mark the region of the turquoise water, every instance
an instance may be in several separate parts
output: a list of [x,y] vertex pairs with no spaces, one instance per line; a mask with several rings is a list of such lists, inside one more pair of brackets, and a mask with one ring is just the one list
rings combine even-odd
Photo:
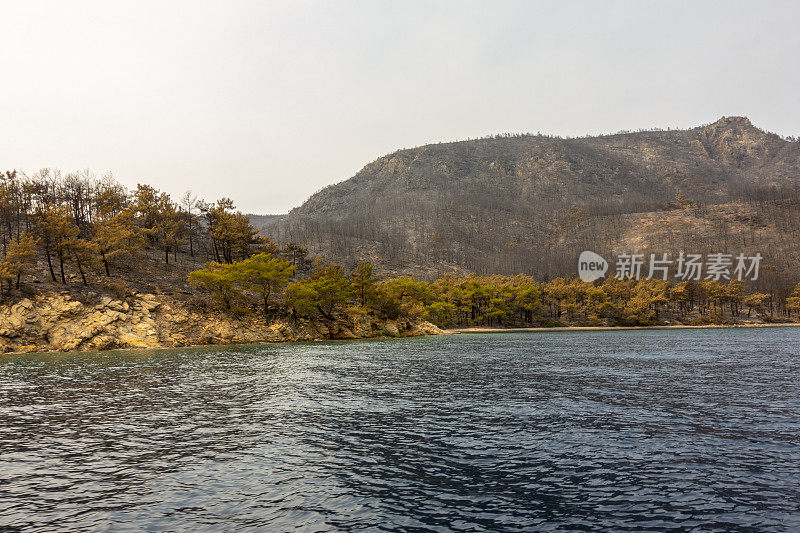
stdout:
[[341,530],[643,530],[692,529],[787,531],[800,529],[800,328],[490,334],[389,340],[199,348],[92,354],[3,356],[0,360],[0,525],[13,531],[158,530],[182,531],[289,530],[318,531]]

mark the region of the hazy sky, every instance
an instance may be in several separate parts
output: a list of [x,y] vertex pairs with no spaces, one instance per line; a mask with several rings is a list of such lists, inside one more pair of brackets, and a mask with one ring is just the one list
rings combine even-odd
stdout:
[[101,1],[93,2],[0,0],[0,168],[18,168],[30,173],[46,166],[70,170],[89,168],[100,174],[110,171],[128,187],[144,181],[178,196],[188,188],[209,200],[230,195],[244,212],[283,213],[323,186],[350,177],[366,163],[398,148],[505,132],[537,132],[574,135],[651,127],[687,127],[710,122],[724,115],[747,115],[759,127],[785,135],[800,135],[800,2],[781,2],[599,2],[369,2]]

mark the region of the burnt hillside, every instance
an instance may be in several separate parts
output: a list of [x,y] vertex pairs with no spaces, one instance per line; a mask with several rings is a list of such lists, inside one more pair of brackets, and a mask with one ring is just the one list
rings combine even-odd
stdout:
[[[350,265],[361,259],[373,260],[381,271],[432,276],[452,271],[513,274],[523,272],[544,278],[573,273],[575,259],[582,248],[609,252],[630,245],[637,251],[667,251],[694,245],[699,252],[718,244],[746,251],[768,242],[773,253],[781,249],[786,257],[797,256],[798,186],[800,179],[800,144],[754,127],[745,117],[725,117],[712,124],[686,130],[632,132],[584,138],[560,138],[541,135],[500,136],[400,150],[368,164],[352,178],[324,189],[266,229],[274,240],[299,242],[330,260]],[[657,227],[660,215],[672,232],[652,231],[653,216]],[[637,234],[637,226],[646,222],[651,229]]]

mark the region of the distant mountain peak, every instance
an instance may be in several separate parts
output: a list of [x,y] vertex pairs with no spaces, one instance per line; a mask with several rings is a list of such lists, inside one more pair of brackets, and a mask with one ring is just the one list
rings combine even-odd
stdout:
[[704,145],[709,154],[717,160],[724,161],[737,167],[742,167],[746,160],[751,161],[767,158],[776,153],[780,146],[773,143],[779,138],[753,125],[747,117],[739,116],[721,117],[715,122],[701,129]]
[[732,130],[747,131],[760,130],[752,124],[748,117],[742,116],[724,116],[704,128],[705,129],[713,131],[723,131]]
[[752,126],[752,124],[748,117],[744,116],[730,116],[728,117],[724,116],[711,125],[729,125],[748,126]]

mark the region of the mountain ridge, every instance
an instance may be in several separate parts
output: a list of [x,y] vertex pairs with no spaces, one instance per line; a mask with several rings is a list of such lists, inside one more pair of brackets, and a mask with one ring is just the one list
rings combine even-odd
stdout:
[[715,206],[733,202],[795,197],[800,185],[800,144],[754,126],[747,117],[732,116],[686,130],[651,130],[572,138],[524,134],[431,144],[398,150],[368,163],[350,179],[325,187],[265,230],[278,241],[295,240],[328,258],[348,265],[363,259],[374,261],[381,271],[422,275],[451,271],[489,273],[528,273],[546,277],[569,272],[576,245],[588,246],[597,237],[575,241],[576,229],[590,223],[601,226],[593,233],[606,233],[599,244],[610,250],[616,229],[607,219],[635,213],[650,213],[681,205]]

